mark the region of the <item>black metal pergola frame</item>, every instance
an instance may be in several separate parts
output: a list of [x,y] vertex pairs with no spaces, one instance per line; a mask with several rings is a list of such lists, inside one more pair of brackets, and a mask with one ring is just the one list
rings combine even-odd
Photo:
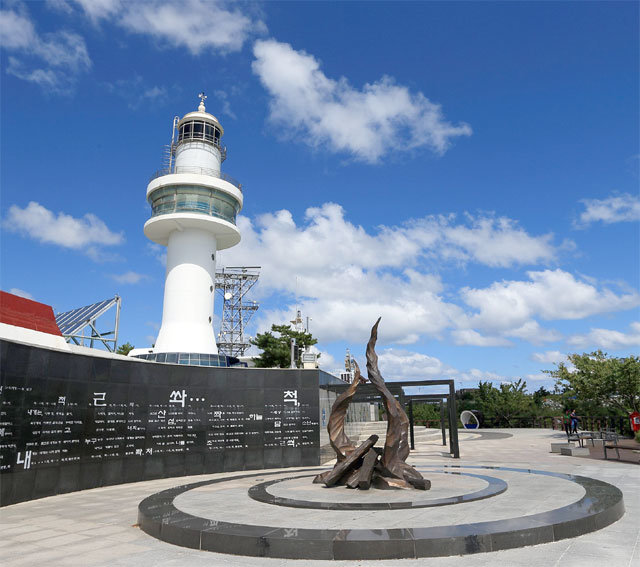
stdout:
[[[408,415],[410,423],[410,448],[415,449],[414,433],[413,402],[439,402],[441,411],[441,428],[444,446],[446,444],[445,415],[444,404],[446,400],[448,412],[447,418],[449,433],[449,451],[453,458],[460,458],[457,423],[454,379],[440,379],[436,380],[400,381],[385,381],[387,387],[390,391],[408,411]],[[359,385],[352,402],[380,401],[380,394],[372,385],[365,383]],[[448,386],[448,393],[432,394],[404,394],[404,388],[421,386]],[[339,393],[348,388],[348,384],[332,384],[320,387]]]

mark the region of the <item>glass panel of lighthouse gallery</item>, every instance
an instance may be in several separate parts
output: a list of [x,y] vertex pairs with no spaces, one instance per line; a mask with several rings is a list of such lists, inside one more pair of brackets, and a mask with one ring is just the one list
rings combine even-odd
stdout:
[[191,137],[192,128],[192,124],[190,123],[186,123],[180,128],[179,139],[181,142],[183,139],[187,139]]
[[152,208],[152,216],[167,214],[179,211],[200,213],[221,218],[235,224],[238,211],[240,207],[238,202],[231,196],[221,191],[211,188],[192,186],[175,186],[159,189],[150,195],[149,201]]

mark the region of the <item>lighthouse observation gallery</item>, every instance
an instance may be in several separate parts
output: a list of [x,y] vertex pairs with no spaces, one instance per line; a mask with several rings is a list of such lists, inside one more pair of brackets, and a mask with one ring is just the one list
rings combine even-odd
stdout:
[[229,249],[241,240],[235,217],[242,208],[243,196],[240,184],[221,172],[221,163],[226,159],[226,148],[220,143],[224,130],[217,118],[206,111],[204,101],[207,97],[201,92],[198,109],[174,120],[168,167],[156,173],[148,184],[146,196],[152,210],[151,218],[145,223],[144,233],[150,240],[167,248],[167,258],[162,321],[155,345],[148,349],[136,349],[131,355],[164,362],[173,362],[211,366],[226,366],[225,356],[219,356],[212,324],[214,305],[217,250]]

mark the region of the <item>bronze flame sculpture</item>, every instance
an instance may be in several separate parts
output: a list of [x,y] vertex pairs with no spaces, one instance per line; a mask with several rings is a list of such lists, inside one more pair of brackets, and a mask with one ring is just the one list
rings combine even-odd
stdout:
[[431,483],[427,480],[413,467],[405,462],[409,454],[408,430],[409,420],[401,405],[387,388],[378,368],[378,357],[375,351],[379,318],[373,327],[366,351],[368,380],[380,393],[386,412],[388,421],[386,438],[383,450],[374,446],[379,437],[374,434],[357,448],[343,430],[348,407],[360,383],[365,381],[356,362],[356,369],[353,381],[347,390],[340,395],[333,404],[327,428],[331,445],[337,454],[337,462],[333,469],[316,476],[313,483],[323,483],[328,487],[336,485],[345,485],[351,488],[367,489],[372,485],[378,488],[415,488],[428,491]]

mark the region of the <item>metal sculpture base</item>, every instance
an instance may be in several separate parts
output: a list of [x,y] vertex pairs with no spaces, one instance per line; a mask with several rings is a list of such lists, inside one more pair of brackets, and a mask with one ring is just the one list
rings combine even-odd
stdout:
[[347,410],[359,384],[365,381],[357,364],[353,361],[356,369],[353,381],[349,388],[337,398],[332,407],[328,425],[328,431],[331,444],[337,455],[337,462],[333,469],[316,476],[313,483],[323,483],[328,487],[345,484],[348,488],[365,490],[371,487],[382,489],[414,489],[427,490],[432,486],[415,468],[405,462],[409,454],[409,420],[402,407],[388,389],[378,369],[378,359],[375,348],[380,317],[372,329],[366,352],[368,379],[380,394],[386,411],[388,422],[384,448],[374,447],[379,437],[374,434],[356,448],[345,433],[344,427]]

